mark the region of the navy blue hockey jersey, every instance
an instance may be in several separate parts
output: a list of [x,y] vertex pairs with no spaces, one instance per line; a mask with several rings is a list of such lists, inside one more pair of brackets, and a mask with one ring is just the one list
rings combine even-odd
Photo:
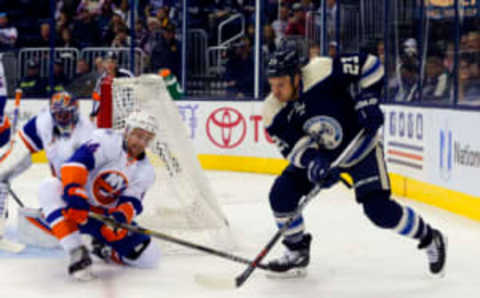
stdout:
[[297,100],[282,103],[271,94],[265,100],[263,110],[264,124],[268,132],[279,148],[283,156],[296,166],[302,168],[306,166],[301,163],[302,154],[309,148],[315,148],[324,154],[331,162],[339,155],[362,128],[358,123],[355,98],[361,92],[368,92],[370,96],[379,99],[384,75],[383,66],[377,56],[363,54],[346,55],[335,58],[325,57],[315,58],[302,69],[302,90],[300,96]]

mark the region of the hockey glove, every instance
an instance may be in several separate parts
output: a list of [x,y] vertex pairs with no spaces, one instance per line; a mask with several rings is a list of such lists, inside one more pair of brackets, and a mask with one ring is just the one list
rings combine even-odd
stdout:
[[131,223],[134,213],[134,208],[133,208],[131,203],[127,202],[119,204],[116,208],[111,208],[108,210],[108,214],[112,217],[118,222],[123,223]]
[[378,104],[378,99],[374,97],[369,98],[367,97],[360,97],[357,101],[355,108],[357,115],[358,123],[369,133],[376,133],[384,121],[384,116]]
[[101,234],[107,242],[112,242],[121,240],[127,236],[128,232],[127,230],[119,228],[114,228],[104,224],[105,225],[101,226],[100,231]]
[[323,188],[328,188],[334,185],[340,178],[340,172],[338,168],[330,168],[330,163],[324,158],[320,156],[317,156],[308,163],[307,172],[308,179],[315,184],[320,184]]
[[[115,219],[118,223],[131,223],[134,214],[134,210],[131,203],[127,202],[122,203],[115,208],[111,208],[108,210],[108,214]],[[127,230],[118,228],[113,228],[106,225],[101,226],[101,233],[104,238],[109,242],[117,241],[123,239],[128,234]]]
[[63,213],[64,217],[82,225],[86,223],[88,219],[88,212],[90,209],[90,205],[87,200],[88,198],[85,189],[77,184],[72,184],[67,185],[64,189],[64,192],[62,197],[67,205]]

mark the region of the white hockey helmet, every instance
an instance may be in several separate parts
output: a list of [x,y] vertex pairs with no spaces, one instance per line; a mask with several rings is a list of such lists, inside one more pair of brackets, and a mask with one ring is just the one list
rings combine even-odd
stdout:
[[140,128],[153,134],[157,134],[159,129],[157,118],[153,115],[145,111],[140,110],[136,110],[130,113],[126,119],[125,128],[127,133],[131,131],[136,128]]

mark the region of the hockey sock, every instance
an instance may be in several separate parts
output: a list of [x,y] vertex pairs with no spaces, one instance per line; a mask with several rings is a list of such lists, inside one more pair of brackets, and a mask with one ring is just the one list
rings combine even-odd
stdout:
[[416,239],[424,239],[428,242],[428,239],[432,239],[432,229],[414,210],[409,207],[402,207],[403,213],[401,218],[399,222],[394,229],[398,233],[404,236]]
[[[290,225],[284,234],[284,238],[286,242],[294,243],[302,240],[304,231],[305,229],[303,217],[300,213]],[[290,213],[275,213],[275,218],[277,226],[279,229],[283,227],[285,223],[289,220],[290,216],[294,214]]]

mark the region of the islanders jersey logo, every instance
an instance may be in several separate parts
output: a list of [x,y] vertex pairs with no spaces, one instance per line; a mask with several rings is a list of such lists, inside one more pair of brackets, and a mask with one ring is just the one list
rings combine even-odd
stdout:
[[343,131],[341,126],[339,122],[335,119],[331,117],[321,115],[323,116],[316,116],[309,119],[305,122],[303,128],[305,132],[315,140],[318,144],[324,148],[329,150],[333,150],[337,148],[341,143],[343,138]]
[[125,175],[121,172],[113,170],[106,171],[100,172],[94,180],[93,185],[93,194],[96,201],[103,205],[107,205],[113,203],[122,193],[128,186],[128,180]]

